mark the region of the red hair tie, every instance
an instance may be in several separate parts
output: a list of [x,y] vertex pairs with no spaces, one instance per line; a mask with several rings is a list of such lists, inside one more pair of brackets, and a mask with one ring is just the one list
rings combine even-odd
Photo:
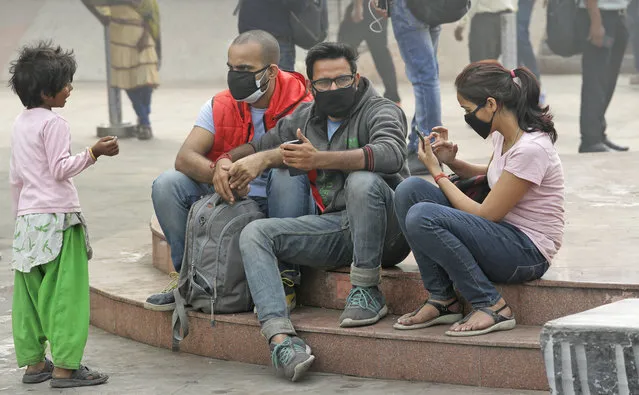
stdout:
[[510,74],[513,79],[516,78],[516,75],[514,70],[510,70]]

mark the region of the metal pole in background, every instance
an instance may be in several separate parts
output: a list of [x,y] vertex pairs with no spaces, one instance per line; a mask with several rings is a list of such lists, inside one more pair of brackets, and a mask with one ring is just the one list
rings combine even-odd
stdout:
[[111,65],[111,59],[109,25],[104,25],[105,49],[106,68],[107,80],[108,106],[109,110],[109,121],[111,125],[120,125],[122,120],[121,107],[121,93],[119,88],[112,87]]
[[503,66],[508,69],[514,69],[518,67],[517,50],[517,30],[516,13],[510,12],[501,15],[501,38],[502,60]]
[[135,133],[135,126],[129,123],[122,123],[121,98],[121,93],[120,89],[112,86],[110,41],[109,24],[105,24],[104,28],[105,50],[108,100],[109,118],[109,125],[98,125],[97,132],[98,137],[112,136],[125,137],[132,137]]

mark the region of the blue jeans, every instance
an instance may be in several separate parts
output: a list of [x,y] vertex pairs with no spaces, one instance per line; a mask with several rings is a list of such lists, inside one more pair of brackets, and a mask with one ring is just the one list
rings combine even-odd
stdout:
[[150,122],[149,115],[151,111],[151,98],[153,90],[153,87],[149,86],[142,86],[127,90],[126,91],[127,95],[132,103],[133,108],[138,118],[139,124],[145,126],[149,126]]
[[[158,221],[171,248],[171,258],[176,271],[180,272],[184,251],[185,237],[188,213],[192,205],[202,197],[215,192],[212,185],[197,182],[182,173],[175,170],[168,170],[162,174],[153,182],[152,191],[152,200]],[[310,194],[310,185],[307,175],[289,177],[287,169],[274,169],[269,172],[267,187],[267,198],[259,197],[252,197],[260,206],[265,215],[278,218],[295,217],[307,214],[310,207],[314,207],[314,203]]]
[[532,44],[530,39],[529,28],[531,21],[535,0],[519,0],[517,15],[517,53],[519,65],[527,67],[540,81],[540,74],[537,61]]
[[636,72],[639,73],[639,0],[633,0],[630,4],[627,11],[627,16],[629,24],[629,28],[633,51],[635,67]]
[[437,50],[439,35],[441,30],[441,26],[428,27],[414,17],[406,5],[406,0],[395,0],[391,5],[392,26],[402,58],[406,66],[406,74],[413,87],[415,99],[415,113],[412,120],[411,133],[409,137],[408,152],[412,153],[417,152],[418,144],[417,130],[427,134],[435,127],[441,125],[441,99],[440,94],[439,71],[437,59]]
[[395,215],[393,200],[394,192],[378,174],[360,171],[349,174],[345,186],[346,210],[322,215],[308,215],[297,218],[277,219],[270,218],[254,221],[245,228],[240,237],[240,247],[249,286],[262,328],[262,333],[267,340],[278,334],[296,334],[288,315],[285,296],[277,265],[278,259],[298,265],[329,269],[351,265],[351,283],[356,286],[369,287],[376,286],[380,283],[381,267],[397,265],[409,254],[409,248],[403,236]]
[[520,283],[537,279],[545,273],[549,266],[548,262],[528,237],[514,226],[503,222],[498,223],[452,208],[449,201],[438,187],[421,178],[411,177],[397,187],[395,205],[400,225],[417,261],[425,288],[429,291],[431,299],[446,300],[456,297],[453,285],[458,289],[462,296],[476,308],[492,306],[500,300],[501,296],[492,283]]
[[280,48],[280,60],[278,65],[280,69],[287,71],[295,71],[296,50],[294,44],[291,40],[279,39],[278,41]]

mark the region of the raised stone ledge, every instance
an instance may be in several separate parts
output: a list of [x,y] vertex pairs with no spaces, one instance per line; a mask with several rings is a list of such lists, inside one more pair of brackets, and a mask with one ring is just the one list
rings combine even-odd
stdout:
[[639,299],[626,299],[548,322],[543,328],[541,335],[541,342],[551,394],[563,395],[582,394],[609,394],[630,395],[639,393]]

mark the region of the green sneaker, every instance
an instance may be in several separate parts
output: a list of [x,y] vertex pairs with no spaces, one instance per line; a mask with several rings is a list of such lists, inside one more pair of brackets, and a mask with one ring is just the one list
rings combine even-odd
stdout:
[[310,347],[299,337],[289,337],[280,344],[270,344],[272,362],[278,376],[286,378],[294,382],[299,380],[311,366],[315,358],[311,353]]
[[159,293],[149,296],[144,304],[144,308],[149,310],[156,311],[171,311],[175,309],[175,298],[173,292],[173,290],[177,288],[179,277],[179,273],[175,272],[169,273],[170,281],[168,285]]
[[377,286],[373,287],[360,287],[354,286],[351,290],[346,302],[346,306],[340,318],[340,327],[353,327],[369,325],[376,323],[389,312],[385,303],[385,298]]

